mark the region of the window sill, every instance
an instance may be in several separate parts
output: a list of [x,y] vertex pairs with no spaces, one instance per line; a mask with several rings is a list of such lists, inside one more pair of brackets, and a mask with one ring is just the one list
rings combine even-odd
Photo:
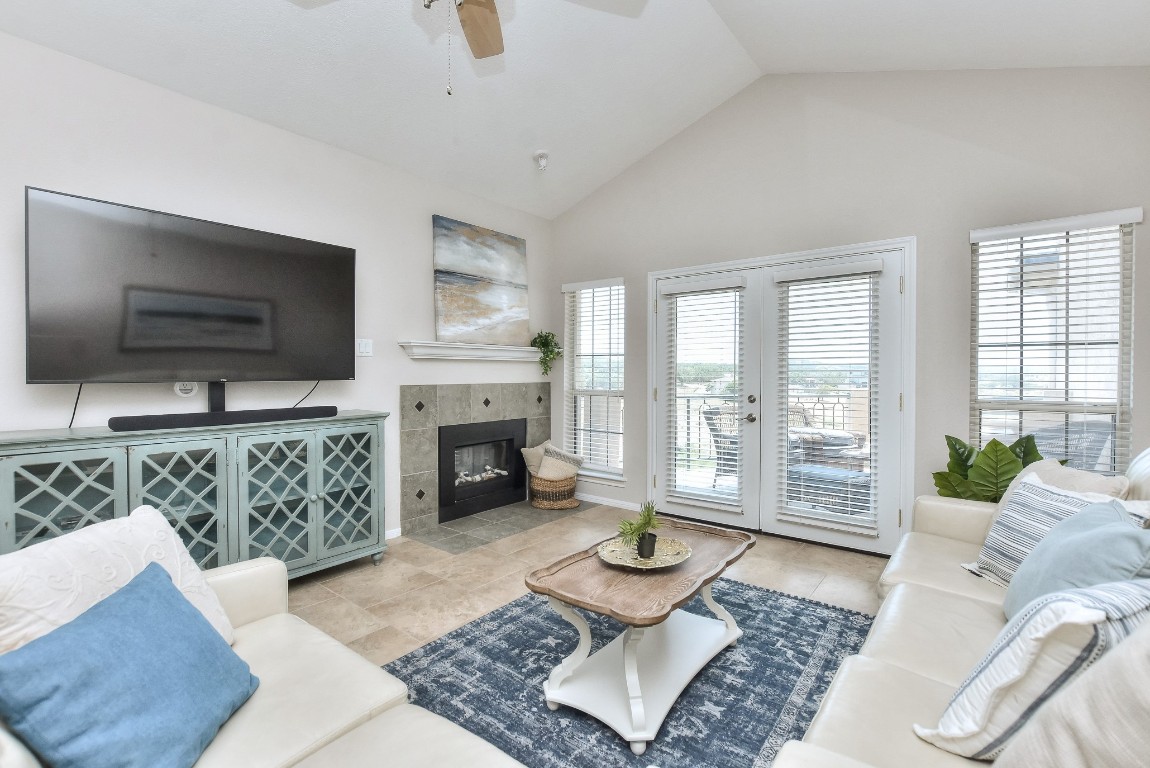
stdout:
[[588,469],[580,469],[578,475],[578,480],[581,482],[614,487],[625,487],[627,483],[626,478],[620,474]]

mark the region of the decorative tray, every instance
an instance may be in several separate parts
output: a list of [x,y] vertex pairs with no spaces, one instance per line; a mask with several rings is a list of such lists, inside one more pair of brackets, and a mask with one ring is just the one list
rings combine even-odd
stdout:
[[644,570],[656,569],[672,566],[687,560],[691,555],[691,547],[684,542],[676,539],[659,536],[656,541],[654,557],[648,558],[639,558],[634,545],[624,544],[618,537],[601,543],[598,548],[598,555],[605,562],[609,564]]

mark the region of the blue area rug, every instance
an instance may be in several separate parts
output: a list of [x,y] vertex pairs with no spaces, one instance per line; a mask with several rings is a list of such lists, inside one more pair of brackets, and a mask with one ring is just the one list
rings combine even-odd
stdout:
[[[536,594],[521,597],[384,667],[408,685],[414,702],[458,724],[495,745],[530,768],[657,766],[664,768],[766,768],[785,741],[803,736],[831,679],[845,657],[858,651],[871,625],[871,616],[721,578],[713,584],[714,599],[732,613],[744,633],[737,646],[723,650],[686,688],[644,755],[634,756],[625,740],[594,718],[565,706],[552,713],[543,701],[542,682],[577,645],[577,633]],[[612,619],[582,610],[590,623],[596,651],[626,628]],[[685,610],[713,617],[698,597]]]

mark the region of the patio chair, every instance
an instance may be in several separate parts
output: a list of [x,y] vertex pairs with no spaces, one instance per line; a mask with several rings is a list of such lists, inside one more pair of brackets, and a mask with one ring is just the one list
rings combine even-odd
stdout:
[[713,405],[702,408],[702,415],[710,432],[715,451],[715,471],[712,484],[713,488],[717,486],[718,478],[723,475],[737,475],[739,459],[739,433],[737,421],[737,413],[729,406],[717,406]]

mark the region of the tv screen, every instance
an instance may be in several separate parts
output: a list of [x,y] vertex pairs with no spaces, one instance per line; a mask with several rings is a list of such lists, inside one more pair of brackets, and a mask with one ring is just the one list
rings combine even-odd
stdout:
[[28,383],[318,380],[354,378],[354,249],[26,187],[27,379]]

